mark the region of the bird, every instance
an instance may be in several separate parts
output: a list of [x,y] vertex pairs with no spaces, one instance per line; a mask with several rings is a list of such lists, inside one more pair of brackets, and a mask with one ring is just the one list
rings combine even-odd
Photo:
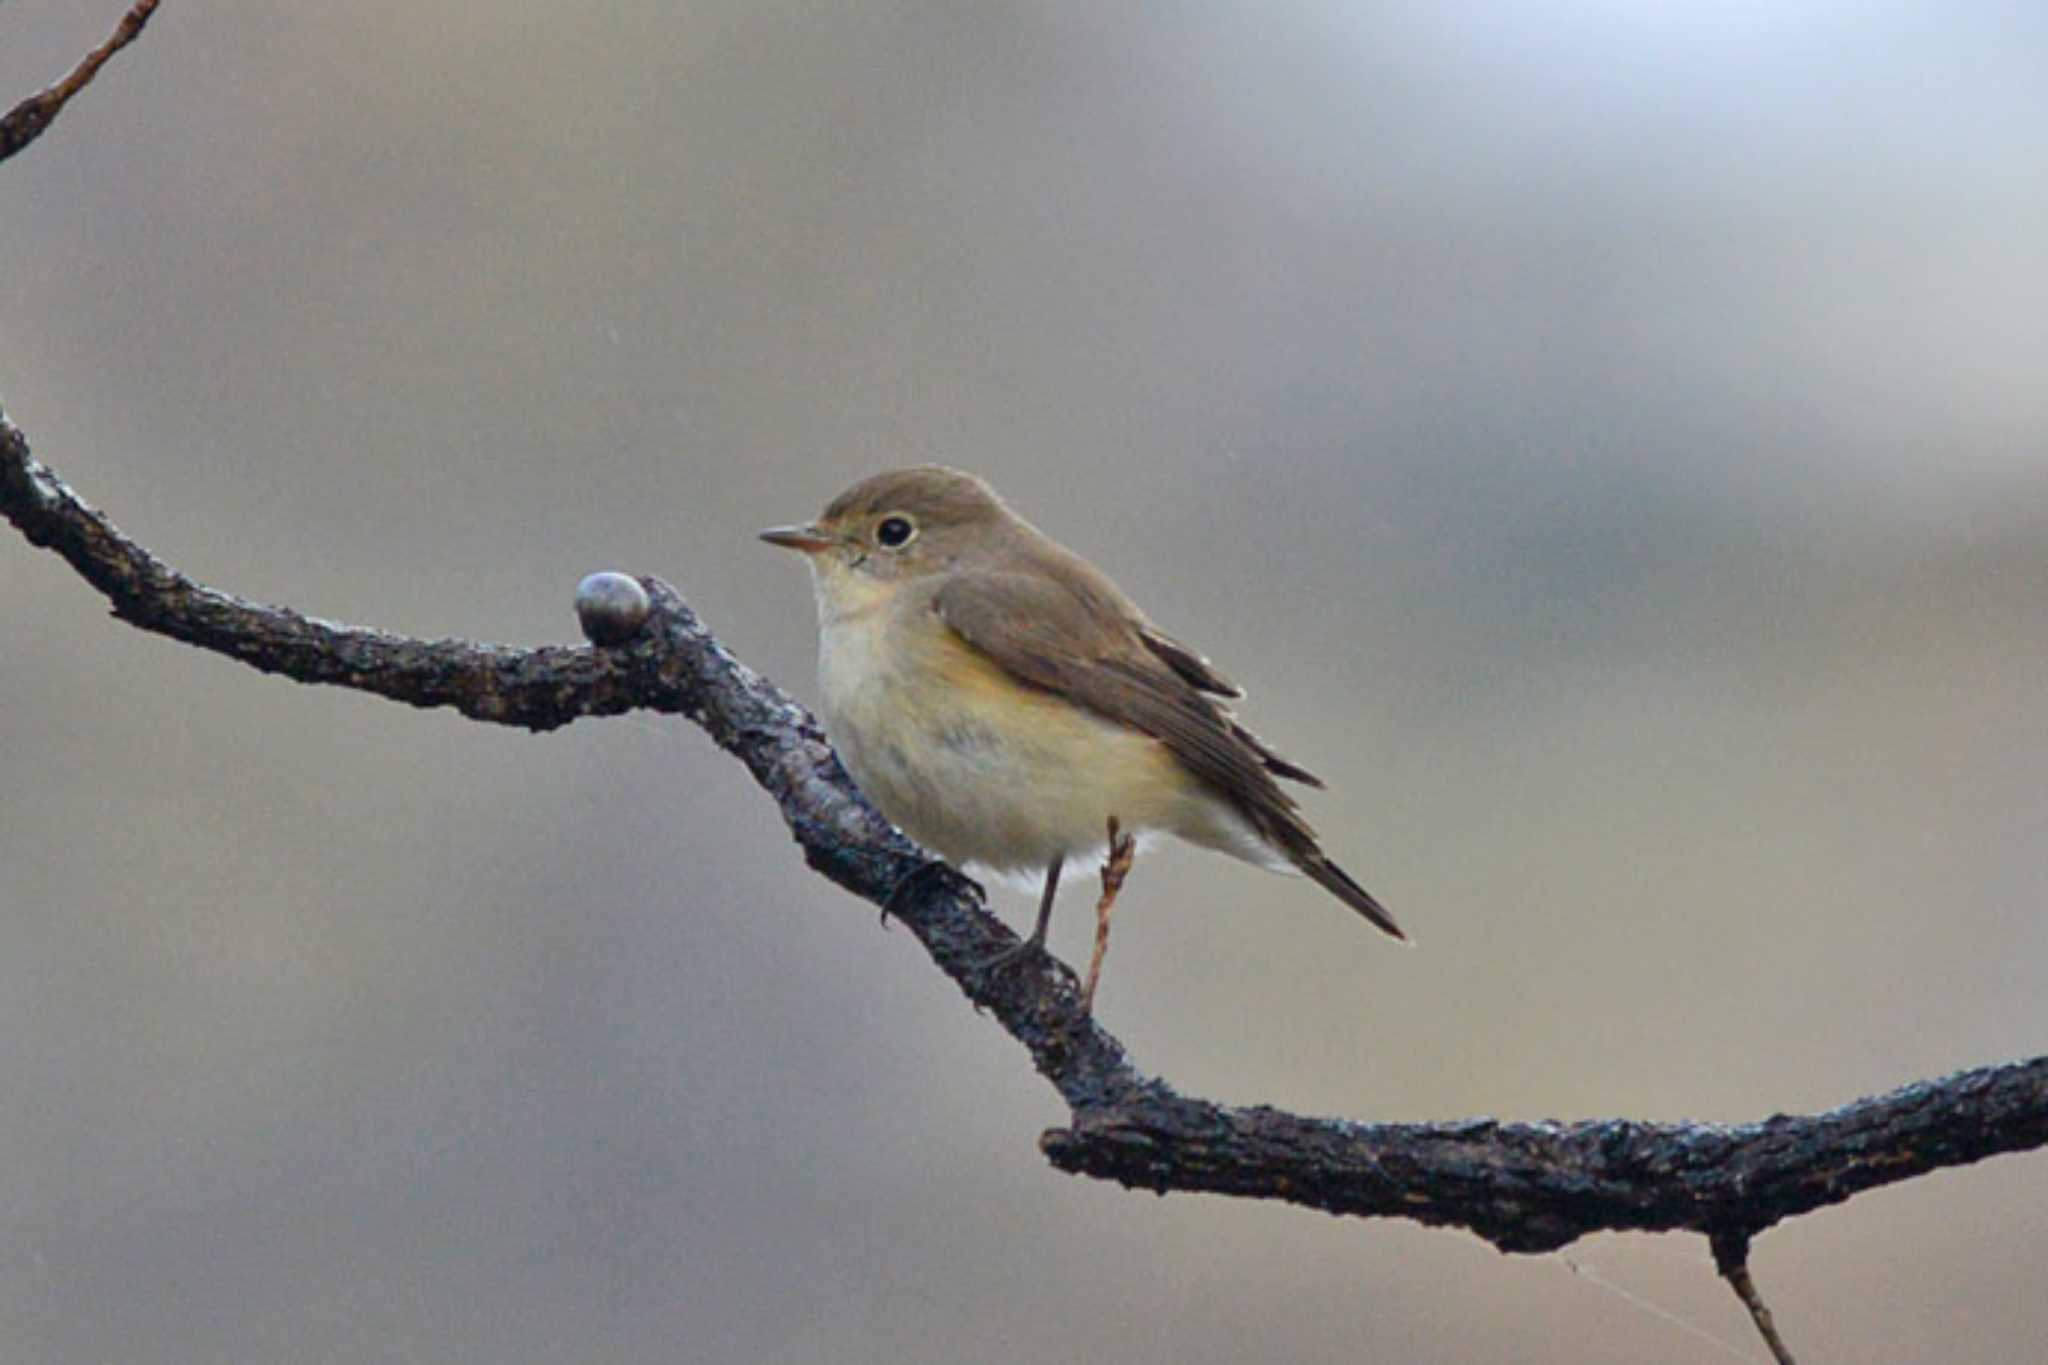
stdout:
[[[918,465],[867,477],[834,498],[814,521],[761,531],[760,539],[805,555],[812,575],[819,627],[818,678],[826,730],[847,771],[870,801],[901,830],[951,863],[1043,879],[1037,919],[1029,937],[1000,960],[1043,951],[1063,865],[1107,847],[1129,867],[1128,834],[1167,834],[1269,870],[1305,875],[1388,936],[1407,939],[1388,909],[1326,854],[1282,780],[1320,789],[1323,782],[1245,729],[1226,705],[1244,693],[1204,657],[1155,625],[1103,572],[1023,519],[981,477],[939,465]],[[1107,905],[1116,896],[1107,870],[1088,1005],[1107,939]]]

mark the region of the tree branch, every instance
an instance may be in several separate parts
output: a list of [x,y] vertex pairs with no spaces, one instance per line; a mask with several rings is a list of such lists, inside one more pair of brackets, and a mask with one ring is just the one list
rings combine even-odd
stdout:
[[160,0],[137,0],[107,39],[87,54],[65,77],[21,101],[0,119],[0,161],[10,157],[40,136],[72,97],[89,84],[108,59],[138,38]]
[[1750,1314],[1753,1322],[1777,1365],[1796,1365],[1794,1358],[1776,1327],[1772,1314],[1754,1285],[1747,1263],[1750,1236],[1746,1233],[1716,1233],[1709,1241],[1717,1269]]
[[[1072,1110],[1072,1127],[1044,1132],[1039,1146],[1056,1168],[1138,1187],[1274,1199],[1343,1214],[1394,1217],[1466,1229],[1508,1252],[1549,1252],[1593,1231],[1693,1231],[1707,1234],[1717,1265],[1780,1365],[1793,1359],[1747,1269],[1752,1236],[1778,1222],[1929,1171],[2048,1145],[2048,1057],[1961,1072],[1807,1117],[1776,1116],[1751,1125],[1647,1124],[1617,1119],[1562,1123],[1373,1124],[1298,1116],[1268,1107],[1233,1108],[1182,1095],[1137,1071],[1119,1042],[1093,1021],[1073,973],[1045,957],[1038,968],[991,974],[980,967],[1016,941],[985,908],[978,886],[911,844],[861,797],[808,711],[724,650],[674,589],[658,580],[594,574],[577,591],[580,624],[596,648],[517,649],[458,640],[424,641],[328,622],[198,585],[124,535],[31,456],[26,439],[0,409],[0,509],[31,543],[56,550],[132,624],[300,681],[355,688],[424,708],[449,706],[474,719],[546,732],[580,718],[646,709],[688,716],[742,762],[776,802],[811,867],[908,924],[940,968],[1023,1045]],[[111,57],[138,37],[160,0],[137,0],[111,35],[68,74],[0,116],[0,161],[33,142]]]
[[1505,1251],[1541,1253],[1598,1230],[1695,1231],[1712,1237],[1729,1281],[1741,1292],[1749,1237],[1777,1222],[1928,1171],[2048,1145],[2048,1057],[1967,1071],[1818,1114],[1735,1126],[1608,1119],[1566,1123],[1367,1123],[1299,1116],[1263,1106],[1230,1107],[1183,1095],[1138,1071],[1119,1042],[1083,1011],[1074,978],[1063,966],[987,974],[978,965],[1016,941],[968,880],[908,842],[859,795],[808,711],[724,650],[673,588],[655,579],[638,580],[649,596],[643,624],[607,593],[578,594],[593,638],[628,637],[619,645],[520,649],[455,640],[424,641],[326,622],[198,585],[130,539],[32,458],[24,435],[0,411],[0,509],[31,543],[52,548],[107,597],[121,620],[291,678],[373,692],[418,707],[449,706],[474,719],[545,732],[580,718],[644,709],[687,716],[742,762],[777,804],[810,867],[907,923],[943,971],[1023,1045],[1072,1110],[1071,1126],[1046,1132],[1039,1145],[1056,1168],[1149,1189],[1203,1191],[1467,1229]]

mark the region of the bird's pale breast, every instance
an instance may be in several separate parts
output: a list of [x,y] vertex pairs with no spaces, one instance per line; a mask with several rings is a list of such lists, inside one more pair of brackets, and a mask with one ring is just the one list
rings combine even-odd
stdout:
[[1056,856],[1080,854],[1104,845],[1106,817],[1114,813],[1126,829],[1164,830],[1262,865],[1275,865],[1276,856],[1229,805],[1194,778],[1157,740],[1036,687],[1019,682],[954,634],[927,608],[898,610],[893,606],[823,623],[820,644],[820,678],[827,724],[836,748],[864,792],[901,828],[953,862],[974,862],[1002,870],[1040,870]]

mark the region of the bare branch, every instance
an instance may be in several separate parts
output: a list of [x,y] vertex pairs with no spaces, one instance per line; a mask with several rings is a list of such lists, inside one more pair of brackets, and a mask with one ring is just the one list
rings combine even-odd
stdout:
[[90,83],[101,67],[117,52],[136,40],[157,8],[160,0],[137,0],[107,39],[87,54],[64,78],[21,101],[0,120],[0,160],[7,159],[40,136],[72,97]]
[[1718,1270],[1750,1313],[1753,1321],[1778,1365],[1796,1365],[1796,1361],[1776,1328],[1772,1315],[1755,1286],[1748,1269],[1747,1256],[1750,1238],[1746,1233],[1716,1234],[1710,1241]]
[[[979,966],[1016,941],[964,877],[919,851],[863,800],[805,708],[726,652],[670,586],[649,578],[646,624],[619,646],[520,649],[455,640],[423,641],[325,622],[198,585],[125,536],[31,457],[25,438],[0,412],[0,508],[31,542],[52,548],[109,598],[122,620],[292,678],[374,692],[418,707],[451,706],[476,719],[540,730],[640,707],[690,717],[744,764],[776,802],[811,867],[907,923],[941,969],[1018,1040],[1072,1109],[1072,1126],[1044,1133],[1040,1146],[1056,1167],[1140,1187],[1270,1198],[1335,1212],[1466,1228],[1507,1252],[1546,1252],[1596,1230],[1697,1231],[1732,1249],[1776,1222],[1933,1170],[2048,1145],[2048,1057],[1965,1072],[1808,1117],[1779,1116],[1744,1126],[1603,1120],[1568,1123],[1369,1124],[1298,1116],[1267,1107],[1233,1108],[1186,1096],[1138,1071],[1120,1044],[1085,1012],[1072,973],[1054,966],[989,974]],[[613,638],[640,609],[593,590],[599,638]]]
[[1553,1251],[1592,1231],[1688,1231],[1752,1234],[1786,1218],[1845,1200],[1859,1191],[1996,1154],[2048,1146],[2048,1057],[1963,1072],[1809,1117],[1778,1116],[1746,1126],[1613,1120],[1508,1125],[1484,1118],[1460,1123],[1367,1125],[1299,1117],[1266,1108],[1224,1109],[1195,1100],[1151,1095],[1077,1115],[1073,1130],[1048,1133],[1041,1144],[1056,1166],[1137,1186],[1278,1198],[1339,1213],[1408,1217],[1423,1223],[1466,1227],[1507,1252]]

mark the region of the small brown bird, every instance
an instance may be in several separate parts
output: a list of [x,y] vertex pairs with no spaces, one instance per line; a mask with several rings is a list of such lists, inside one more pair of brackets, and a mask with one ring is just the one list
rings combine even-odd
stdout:
[[899,827],[949,860],[1044,875],[1037,923],[1018,953],[1042,949],[1063,862],[1103,848],[1110,819],[1134,832],[1163,831],[1269,869],[1305,874],[1389,935],[1405,937],[1383,905],[1327,857],[1279,779],[1324,785],[1244,729],[1218,700],[1243,694],[1203,658],[1159,629],[1097,569],[1014,514],[982,479],[936,465],[877,474],[842,493],[815,523],[763,531],[761,539],[805,553],[813,573],[820,624],[819,674],[826,727],[846,766],[865,794]]

